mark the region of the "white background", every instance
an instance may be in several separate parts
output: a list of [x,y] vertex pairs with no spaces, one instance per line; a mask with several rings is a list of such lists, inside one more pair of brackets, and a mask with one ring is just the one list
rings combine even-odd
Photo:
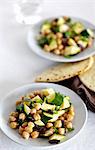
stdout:
[[[31,27],[22,25],[16,23],[12,8],[12,4],[14,0],[0,0],[0,99],[4,96],[10,91],[17,87],[25,84],[32,83],[37,75],[38,74],[43,70],[48,67],[54,64],[55,63],[41,58],[33,53],[32,52],[27,45],[26,38],[28,29]],[[95,4],[94,0],[63,0],[44,0],[42,17],[47,17],[52,15],[52,16],[56,14],[59,15],[65,14],[80,17],[85,19],[95,24]],[[78,138],[71,143],[65,147],[64,146],[60,148],[60,150],[66,148],[66,150],[95,150],[94,142],[95,140],[95,114],[90,112],[89,111],[89,115],[88,119],[87,124],[84,130],[79,136]],[[27,150],[30,148],[25,148],[13,142],[4,135],[0,129],[0,150]]]

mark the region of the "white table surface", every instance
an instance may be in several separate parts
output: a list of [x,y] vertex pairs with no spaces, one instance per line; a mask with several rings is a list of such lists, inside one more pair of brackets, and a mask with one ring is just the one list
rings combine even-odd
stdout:
[[[55,63],[41,58],[33,53],[32,52],[27,45],[26,38],[28,29],[31,27],[22,25],[16,23],[12,9],[12,2],[17,0],[0,0],[0,99],[4,96],[10,91],[17,87],[33,82],[35,77],[38,74],[43,70],[49,66],[53,65]],[[94,0],[79,0],[81,1],[73,0],[45,0],[43,6],[43,14],[42,12],[43,17],[52,16],[56,14],[64,14],[81,17],[93,23],[95,23],[95,4]],[[59,150],[65,149],[66,147],[66,150],[95,150],[95,114],[91,112],[89,112],[88,119],[86,126],[82,133],[73,141],[68,145],[66,146],[60,147]],[[5,136],[1,130],[0,131],[0,150],[28,150],[29,148],[21,146],[17,144],[12,141],[6,136]]]

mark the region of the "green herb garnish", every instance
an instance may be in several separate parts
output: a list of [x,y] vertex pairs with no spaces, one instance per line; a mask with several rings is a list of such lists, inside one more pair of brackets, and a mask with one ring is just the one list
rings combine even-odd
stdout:
[[41,119],[43,123],[44,121],[45,125],[48,121],[48,120],[52,119],[51,118],[44,115],[43,114]]
[[59,26],[56,26],[52,28],[52,31],[55,33],[59,32]]
[[83,36],[88,38],[89,36],[89,34],[86,29],[82,31],[81,34]]
[[58,129],[54,127],[54,131],[57,135],[58,133]]
[[68,131],[71,132],[75,129],[73,128],[68,128]]
[[43,47],[45,44],[49,44],[49,39],[45,36],[41,37],[38,41],[39,41],[39,45]]
[[19,118],[17,122],[19,126],[20,126],[25,122],[21,119],[20,120]]
[[16,107],[16,111],[18,112],[22,112],[23,110],[23,104],[18,105]]
[[63,103],[63,100],[64,96],[63,95],[59,93],[55,93],[55,97],[53,101],[52,100],[51,104],[59,106]]

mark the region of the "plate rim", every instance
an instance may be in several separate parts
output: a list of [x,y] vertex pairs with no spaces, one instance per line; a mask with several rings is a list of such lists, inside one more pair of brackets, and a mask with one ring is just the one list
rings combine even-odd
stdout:
[[[16,91],[22,89],[26,87],[32,86],[36,86],[42,84],[44,87],[44,85],[47,86],[49,85],[50,87],[50,85],[57,86],[61,87],[62,89],[62,87],[65,88],[70,91],[74,94],[76,94],[79,98],[84,108],[86,117],[85,118],[83,126],[81,128],[74,136],[67,140],[62,142],[62,143],[57,144],[48,146],[40,146],[40,148],[44,148],[44,149],[48,148],[52,148],[59,147],[63,145],[68,144],[68,142],[70,142],[75,139],[75,138],[79,136],[79,135],[83,130],[87,122],[88,114],[88,112],[85,104],[79,96],[79,94],[78,96],[75,92],[68,88],[64,86],[58,84],[52,83],[47,83],[43,82],[45,83],[36,83],[26,84],[22,86],[16,88],[11,91],[5,96],[4,97],[4,98],[0,100],[0,108],[2,105],[2,103],[5,99]],[[0,120],[0,128],[7,137],[14,142],[18,144],[26,147],[27,145],[28,144],[24,145],[23,143],[16,141],[14,140],[16,139],[12,139],[8,134],[7,135],[3,128],[1,124],[2,120],[1,122],[1,119]],[[29,147],[34,148],[38,148],[39,146],[34,145],[36,146],[28,145]],[[1,118],[2,114],[1,116],[1,108],[0,110],[0,118]]]

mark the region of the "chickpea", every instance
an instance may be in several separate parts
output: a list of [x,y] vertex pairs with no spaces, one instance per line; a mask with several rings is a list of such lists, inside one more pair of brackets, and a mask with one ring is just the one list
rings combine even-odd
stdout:
[[60,50],[62,50],[64,46],[63,45],[59,45],[58,48]]
[[91,47],[93,42],[93,39],[91,38],[89,38],[88,42],[88,46]]
[[72,121],[74,118],[74,116],[70,114],[67,114],[67,121]]
[[17,100],[16,102],[16,106],[22,103],[22,100]]
[[38,110],[37,112],[38,114],[42,114],[42,110]]
[[64,16],[63,18],[66,22],[69,18],[67,16]]
[[54,133],[54,129],[52,128],[51,128],[45,132],[45,136],[49,136],[53,134]]
[[49,46],[45,44],[44,47],[45,51],[50,52],[50,47]]
[[65,128],[59,128],[58,131],[60,135],[64,135],[65,131]]
[[41,104],[39,103],[35,103],[34,106],[36,110],[39,110],[41,108]]
[[32,108],[30,113],[33,114],[37,113],[36,112],[36,109],[34,108]]
[[43,89],[42,92],[43,96],[48,96],[49,95],[48,91]]
[[25,126],[25,131],[29,133],[30,133],[34,130],[33,129],[31,126],[27,126],[26,128]]
[[24,100],[24,96],[21,96],[20,99],[23,100]]
[[40,115],[36,113],[36,114],[33,115],[34,119],[36,120],[40,120],[41,118],[41,116]]
[[49,128],[53,126],[53,124],[51,123],[47,123],[46,127]]
[[65,114],[63,115],[65,120],[67,117],[67,113],[63,113]]
[[26,117],[24,113],[20,113],[22,114],[19,114],[19,119],[24,120],[25,120]]
[[57,22],[56,21],[52,21],[52,26],[56,26],[57,24]]
[[56,34],[57,38],[62,38],[63,37],[62,33],[58,32]]
[[33,128],[35,126],[33,122],[29,122],[28,125],[29,127]]
[[31,99],[35,97],[35,96],[32,92],[29,96]]
[[19,130],[19,134],[22,134],[24,130],[25,129],[20,126],[18,132]]
[[22,125],[22,127],[26,127],[28,123],[26,122],[25,121]]
[[12,122],[16,121],[16,118],[14,116],[10,116],[9,119],[10,122]]
[[14,117],[18,117],[18,112],[11,112],[11,114],[10,115]]
[[74,41],[78,42],[78,41],[80,38],[81,37],[77,36],[73,38],[76,40]]
[[42,93],[38,90],[37,90],[32,93],[36,96],[41,94]]
[[62,123],[61,120],[57,120],[54,124],[55,127],[58,128],[62,127]]
[[72,123],[71,122],[67,122],[66,125],[67,128],[72,128]]
[[44,30],[46,31],[44,32],[46,35],[50,33],[52,31],[50,29],[46,29],[48,30]]
[[64,49],[62,49],[60,53],[62,54],[60,55],[64,55]]
[[56,55],[60,55],[60,50],[59,49],[55,49],[54,52]]
[[65,127],[68,122],[67,120],[64,120],[64,123]]
[[43,98],[43,95],[44,97],[42,90],[40,93],[40,97]]
[[62,44],[62,40],[61,39],[57,39],[57,44],[60,45]]
[[64,117],[62,116],[60,116],[60,120],[64,120]]
[[34,130],[31,134],[31,137],[35,139],[36,138],[39,136],[39,132],[35,131]]
[[74,113],[74,109],[73,104],[72,106],[71,104],[70,111],[73,111]]
[[70,115],[74,116],[75,114],[75,112],[70,110],[69,113]]
[[23,132],[22,134],[23,138],[24,138],[28,140],[30,135],[28,132],[24,131]]
[[10,126],[12,129],[16,129],[17,127],[17,122],[12,122],[11,121]]

